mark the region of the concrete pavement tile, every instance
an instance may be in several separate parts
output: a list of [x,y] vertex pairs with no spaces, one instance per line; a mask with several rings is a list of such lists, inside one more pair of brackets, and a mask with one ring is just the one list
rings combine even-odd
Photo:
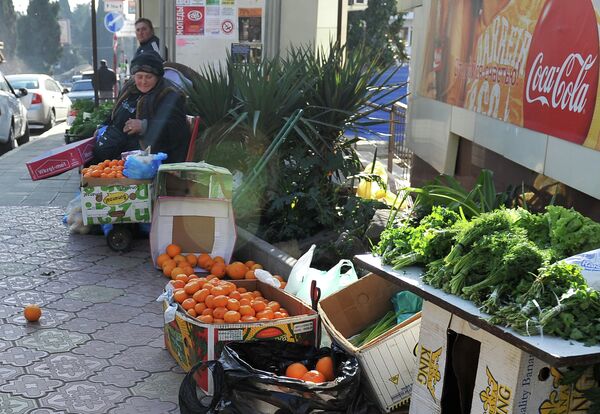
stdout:
[[85,286],[80,286],[64,294],[64,297],[78,300],[87,301],[95,303],[108,302],[125,293],[122,289],[118,289],[94,285],[83,285]]
[[80,345],[72,350],[73,353],[82,355],[91,356],[108,359],[118,354],[127,348],[126,346],[121,344],[117,344],[113,342],[108,342],[100,340],[92,340]]
[[57,277],[65,273],[66,273],[66,271],[48,268],[45,264],[44,266],[39,266],[35,269],[32,270],[28,272],[22,273],[26,276],[39,276],[44,277],[50,279]]
[[23,414],[27,413],[30,409],[35,408],[35,401],[21,397],[17,396],[12,396],[8,394],[0,394],[0,412],[3,414]]
[[21,263],[31,265],[45,265],[48,259],[44,257],[42,257],[35,255],[31,255],[33,256],[29,256],[19,259],[17,263]]
[[164,325],[164,321],[162,317],[157,317],[157,314],[147,313],[145,312],[138,315],[129,321],[129,322],[137,325],[154,327],[155,328],[160,328],[162,329]]
[[12,293],[10,296],[2,298],[2,302],[10,305],[17,306],[24,306],[28,304],[38,304],[39,306],[43,306],[48,304],[58,299],[59,297],[58,295],[46,292],[43,292],[27,290],[28,291],[21,291]]
[[128,348],[112,358],[111,359],[111,364],[121,366],[126,368],[130,368],[152,372],[169,371],[177,364],[166,349],[161,349],[145,346],[133,346]]
[[0,379],[2,384],[7,382],[12,379],[25,374],[25,369],[22,367],[14,366],[6,364],[2,364],[0,367]]
[[9,381],[0,387],[0,391],[10,393],[14,395],[20,395],[26,398],[32,399],[39,398],[54,390],[64,384],[60,381],[47,378],[43,378],[33,375],[24,375],[20,377]]
[[37,408],[27,413],[30,414],[69,414],[62,410],[58,411],[56,409],[48,408],[44,408]]
[[115,407],[117,403],[124,401],[130,394],[127,390],[115,387],[81,381],[68,383],[46,396],[39,400],[44,406],[79,414],[91,414],[106,413],[111,409]]
[[[160,336],[148,343],[147,345],[154,348],[162,349],[166,349],[164,340],[164,336]],[[162,316],[161,316],[159,320],[163,321]]]
[[106,341],[110,341],[128,346],[144,345],[148,342],[162,334],[162,332],[154,328],[128,324],[129,323],[114,323],[95,333],[91,334],[92,338]]
[[25,326],[27,333],[37,330],[41,328],[55,327],[67,320],[75,317],[74,313],[69,313],[45,307],[42,310],[42,317],[35,323],[27,322],[24,317],[20,308],[18,314],[10,318],[9,322],[20,325]]
[[108,361],[103,359],[81,355],[75,355],[65,353],[63,354],[52,354],[44,358],[32,365],[26,368],[27,372],[45,377],[57,378],[66,382],[78,381],[86,379],[91,375],[108,366]]
[[51,281],[46,280],[40,288],[47,292],[59,294],[64,294],[77,287],[78,286],[71,283],[54,280],[49,280]]
[[125,403],[119,404],[107,414],[137,414],[141,413],[148,414],[162,414],[169,413],[177,409],[177,404],[144,397],[132,397],[127,399]]
[[139,281],[129,279],[128,277],[122,277],[120,278],[111,278],[101,281],[96,284],[99,286],[103,286],[111,288],[116,288],[121,289],[126,292],[128,288],[135,286]]
[[113,303],[98,303],[80,312],[79,316],[110,323],[126,322],[138,315],[140,310],[132,306],[121,305]]
[[40,250],[39,247],[34,246],[29,249],[35,251],[34,255],[37,255],[41,257],[57,259],[70,259],[75,257],[79,254],[76,252],[72,252],[65,248],[55,249],[48,249]]
[[46,306],[58,310],[64,310],[70,312],[77,312],[88,307],[94,305],[91,302],[75,300],[67,298],[62,298],[51,303]]
[[178,403],[178,398],[179,388],[184,376],[183,374],[178,374],[168,371],[170,372],[156,372],[142,382],[130,389],[132,393],[137,396],[145,396],[149,398],[154,398],[158,397],[161,401],[169,401],[174,403]]
[[146,263],[146,260],[141,258],[137,258],[120,254],[116,252],[113,256],[105,258],[96,262],[96,266],[104,267],[106,272],[108,272],[112,269],[118,269],[121,271],[132,269],[134,270],[140,267]]
[[35,265],[10,262],[11,263],[0,263],[0,274],[7,276],[15,276],[22,275],[33,270],[38,267]]
[[1,352],[10,347],[13,346],[12,343],[7,340],[0,340],[0,352]]
[[24,367],[30,365],[39,360],[49,354],[46,352],[37,350],[25,347],[18,346],[7,349],[3,352],[2,357],[3,363],[4,363],[19,367]]
[[105,385],[113,385],[124,388],[131,387],[148,377],[150,373],[146,371],[138,370],[131,368],[126,368],[119,366],[109,366],[89,378],[89,381],[94,382],[101,383]]
[[[59,328],[71,331],[71,330],[76,331],[81,333],[90,334],[98,330],[103,328],[109,324],[98,320],[88,319],[84,317],[78,317],[70,320],[62,324]],[[82,313],[78,313],[78,316],[82,316]],[[86,310],[82,311],[85,312]]]
[[[7,318],[18,313],[22,311],[22,309],[23,308],[10,305],[8,305],[0,303],[0,319]],[[10,292],[4,292],[9,296]]]
[[20,325],[22,326],[11,324],[2,324],[0,327],[0,338],[11,341],[21,338],[27,335],[27,330],[25,325]]
[[45,329],[36,332],[24,338],[18,340],[17,343],[22,346],[37,349],[51,353],[66,352],[91,338],[88,335],[75,332],[71,332],[58,329]]
[[[111,303],[123,305],[132,307],[137,308],[145,307],[149,305],[154,304],[156,297],[149,296],[140,294],[130,293],[126,293],[111,301]],[[137,290],[137,287],[133,290]],[[126,289],[125,292],[129,292]]]
[[45,279],[41,278],[21,276],[9,276],[0,280],[0,289],[5,290],[25,290],[33,288],[45,282]]
[[25,257],[25,255],[20,253],[14,253],[7,251],[4,251],[0,252],[0,263],[12,263],[20,259]]
[[79,286],[92,285],[107,279],[111,276],[107,274],[101,274],[90,271],[90,267],[84,271],[73,271],[67,272],[56,279],[58,281],[72,283]]
[[82,261],[75,258],[71,258],[73,259],[55,260],[48,262],[47,266],[53,268],[69,271],[79,271],[86,270],[90,265],[90,264]]

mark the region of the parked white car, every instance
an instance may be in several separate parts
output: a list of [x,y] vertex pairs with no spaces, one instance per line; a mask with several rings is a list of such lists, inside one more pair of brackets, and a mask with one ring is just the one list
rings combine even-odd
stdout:
[[75,81],[72,86],[71,90],[68,95],[72,102],[82,99],[93,100],[95,99],[94,87],[93,87],[91,79],[82,79],[84,80]]
[[19,74],[5,76],[15,88],[25,88],[29,93],[20,99],[28,110],[28,117],[30,128],[42,128],[46,130],[51,128],[58,122],[66,120],[71,105],[71,101],[67,95],[68,90],[64,88],[54,79],[48,75],[40,74]]
[[0,71],[0,153],[6,152],[16,147],[17,144],[21,145],[29,141],[30,135],[27,117],[27,110],[19,99],[29,94],[26,89],[15,90]]

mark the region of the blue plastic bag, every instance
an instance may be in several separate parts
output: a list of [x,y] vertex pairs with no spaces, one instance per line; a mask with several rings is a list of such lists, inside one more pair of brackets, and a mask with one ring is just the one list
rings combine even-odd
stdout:
[[163,160],[167,158],[166,154],[161,152],[157,154],[137,155],[129,155],[126,160],[124,166],[123,175],[129,178],[136,179],[153,179],[155,176]]

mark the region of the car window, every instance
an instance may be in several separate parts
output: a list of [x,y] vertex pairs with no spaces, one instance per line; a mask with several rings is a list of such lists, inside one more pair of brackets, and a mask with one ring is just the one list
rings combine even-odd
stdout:
[[14,79],[11,83],[12,87],[16,89],[22,88],[31,89],[37,89],[39,88],[39,84],[37,80],[33,79]]
[[93,87],[91,81],[78,81],[73,84],[73,86],[71,90],[72,92],[81,91],[93,90]]
[[45,85],[46,89],[55,92],[61,92],[60,88],[58,86],[55,81],[48,79],[45,80]]

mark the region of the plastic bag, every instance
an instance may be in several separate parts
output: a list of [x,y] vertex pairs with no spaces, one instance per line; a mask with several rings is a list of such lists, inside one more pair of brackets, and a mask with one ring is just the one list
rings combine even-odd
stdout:
[[333,267],[328,271],[323,271],[309,267],[316,246],[312,245],[308,252],[303,255],[297,262],[292,269],[286,286],[285,291],[294,295],[299,299],[311,305],[311,285],[313,280],[316,281],[316,285],[320,290],[320,300],[332,294],[358,280],[358,278],[352,262],[346,259],[342,259]]
[[63,223],[67,225],[71,234],[86,234],[90,232],[92,226],[84,225],[83,220],[82,208],[81,203],[81,194],[79,193],[68,203],[65,215],[63,219]]
[[409,291],[401,291],[394,295],[391,299],[396,315],[397,323],[399,324],[405,320],[408,319],[421,310],[423,301],[421,297]]
[[157,154],[152,154],[142,155],[136,154],[127,156],[123,172],[123,175],[129,178],[138,179],[153,179],[155,176],[163,160],[167,158],[166,154],[160,152]]
[[[181,414],[252,413],[283,413],[287,414],[330,413],[364,414],[378,412],[360,390],[360,370],[357,359],[339,349],[320,348],[281,341],[252,341],[250,342],[234,342],[226,345],[218,361],[212,361],[198,364],[192,368],[183,381],[179,391],[179,404]],[[278,375],[292,362],[302,362],[312,367],[319,357],[329,355],[333,358],[336,378],[332,381],[316,384]],[[208,369],[213,377],[214,395],[203,399],[198,398],[195,377],[196,372]]]
[[579,265],[583,276],[590,287],[596,290],[600,290],[600,249],[594,250],[578,254],[567,258],[563,260],[566,263]]

